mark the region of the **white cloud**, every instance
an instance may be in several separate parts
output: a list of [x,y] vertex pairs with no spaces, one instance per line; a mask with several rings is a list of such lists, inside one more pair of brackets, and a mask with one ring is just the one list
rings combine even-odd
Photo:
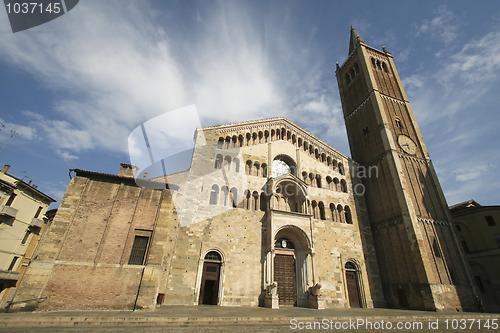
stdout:
[[458,79],[463,80],[463,82],[470,86],[475,85],[479,82],[488,82],[492,80],[498,79],[498,73],[500,70],[500,30],[489,32],[479,39],[470,41],[464,45],[460,51],[451,57],[451,61],[440,72],[441,76],[446,79],[446,83]]
[[6,35],[0,40],[1,48],[0,54],[7,60],[33,74],[59,96],[54,102],[54,108],[58,113],[58,119],[45,119],[45,125],[54,130],[45,132],[48,139],[59,141],[58,147],[75,150],[98,148],[126,151],[126,135],[138,123],[170,109],[184,104],[185,97],[183,80],[171,55],[168,42],[163,33],[149,22],[147,4],[100,1],[79,3],[78,8],[51,23],[57,26],[57,31],[51,31]]
[[457,181],[462,182],[475,181],[486,173],[489,169],[493,167],[491,164],[478,164],[470,164],[467,166],[463,166],[456,169],[453,172]]
[[61,150],[57,149],[56,152],[64,161],[68,162],[73,160],[77,160],[79,157],[70,153],[66,151]]
[[421,25],[416,26],[417,35],[430,35],[433,39],[449,44],[453,42],[459,36],[458,30],[460,25],[458,19],[453,12],[449,10],[446,5],[442,5],[434,11],[434,17],[430,19],[424,20]]

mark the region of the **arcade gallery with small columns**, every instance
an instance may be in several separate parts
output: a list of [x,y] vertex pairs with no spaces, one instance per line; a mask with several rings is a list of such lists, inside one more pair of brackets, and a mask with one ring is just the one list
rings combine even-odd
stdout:
[[72,178],[51,227],[45,235],[16,292],[11,310],[141,309],[152,310],[163,305],[261,306],[273,309],[290,306],[314,308],[384,307],[429,310],[467,310],[473,307],[470,274],[453,230],[446,202],[390,53],[372,48],[352,28],[348,59],[337,67],[337,77],[352,158],[345,155],[286,118],[274,118],[199,128],[195,133],[194,148],[189,170],[143,180],[131,164],[122,164],[117,175],[78,169],[71,170]]

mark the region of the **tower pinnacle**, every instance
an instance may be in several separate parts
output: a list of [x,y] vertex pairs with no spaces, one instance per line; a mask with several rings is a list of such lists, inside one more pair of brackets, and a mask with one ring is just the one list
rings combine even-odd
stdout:
[[356,49],[360,42],[361,43],[366,43],[363,39],[353,27],[351,24],[351,33],[349,47],[349,55]]

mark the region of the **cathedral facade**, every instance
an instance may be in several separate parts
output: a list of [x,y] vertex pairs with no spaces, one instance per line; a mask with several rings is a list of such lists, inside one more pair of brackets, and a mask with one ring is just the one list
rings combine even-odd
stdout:
[[282,307],[293,306],[317,308],[334,307],[388,307],[432,310],[467,309],[472,298],[469,274],[456,240],[446,203],[390,53],[370,48],[352,28],[348,60],[341,66],[337,66],[337,77],[351,151],[352,159],[285,118],[276,118],[200,128],[195,132],[195,145],[189,170],[149,180],[138,178],[132,165],[123,164],[118,175],[76,169],[57,213],[18,289],[12,307],[20,309],[57,310],[66,309],[152,309],[161,304]]

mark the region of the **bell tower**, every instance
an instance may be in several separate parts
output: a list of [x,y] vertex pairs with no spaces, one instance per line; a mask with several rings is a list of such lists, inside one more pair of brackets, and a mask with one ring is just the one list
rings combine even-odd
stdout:
[[465,261],[457,242],[447,204],[434,169],[394,63],[392,55],[383,47],[383,52],[368,45],[352,26],[348,57],[342,66],[337,65],[336,73],[352,158],[359,163],[362,169],[372,171],[362,175],[368,209],[385,297],[389,307],[429,310],[443,310],[468,308],[472,299],[470,279]]

